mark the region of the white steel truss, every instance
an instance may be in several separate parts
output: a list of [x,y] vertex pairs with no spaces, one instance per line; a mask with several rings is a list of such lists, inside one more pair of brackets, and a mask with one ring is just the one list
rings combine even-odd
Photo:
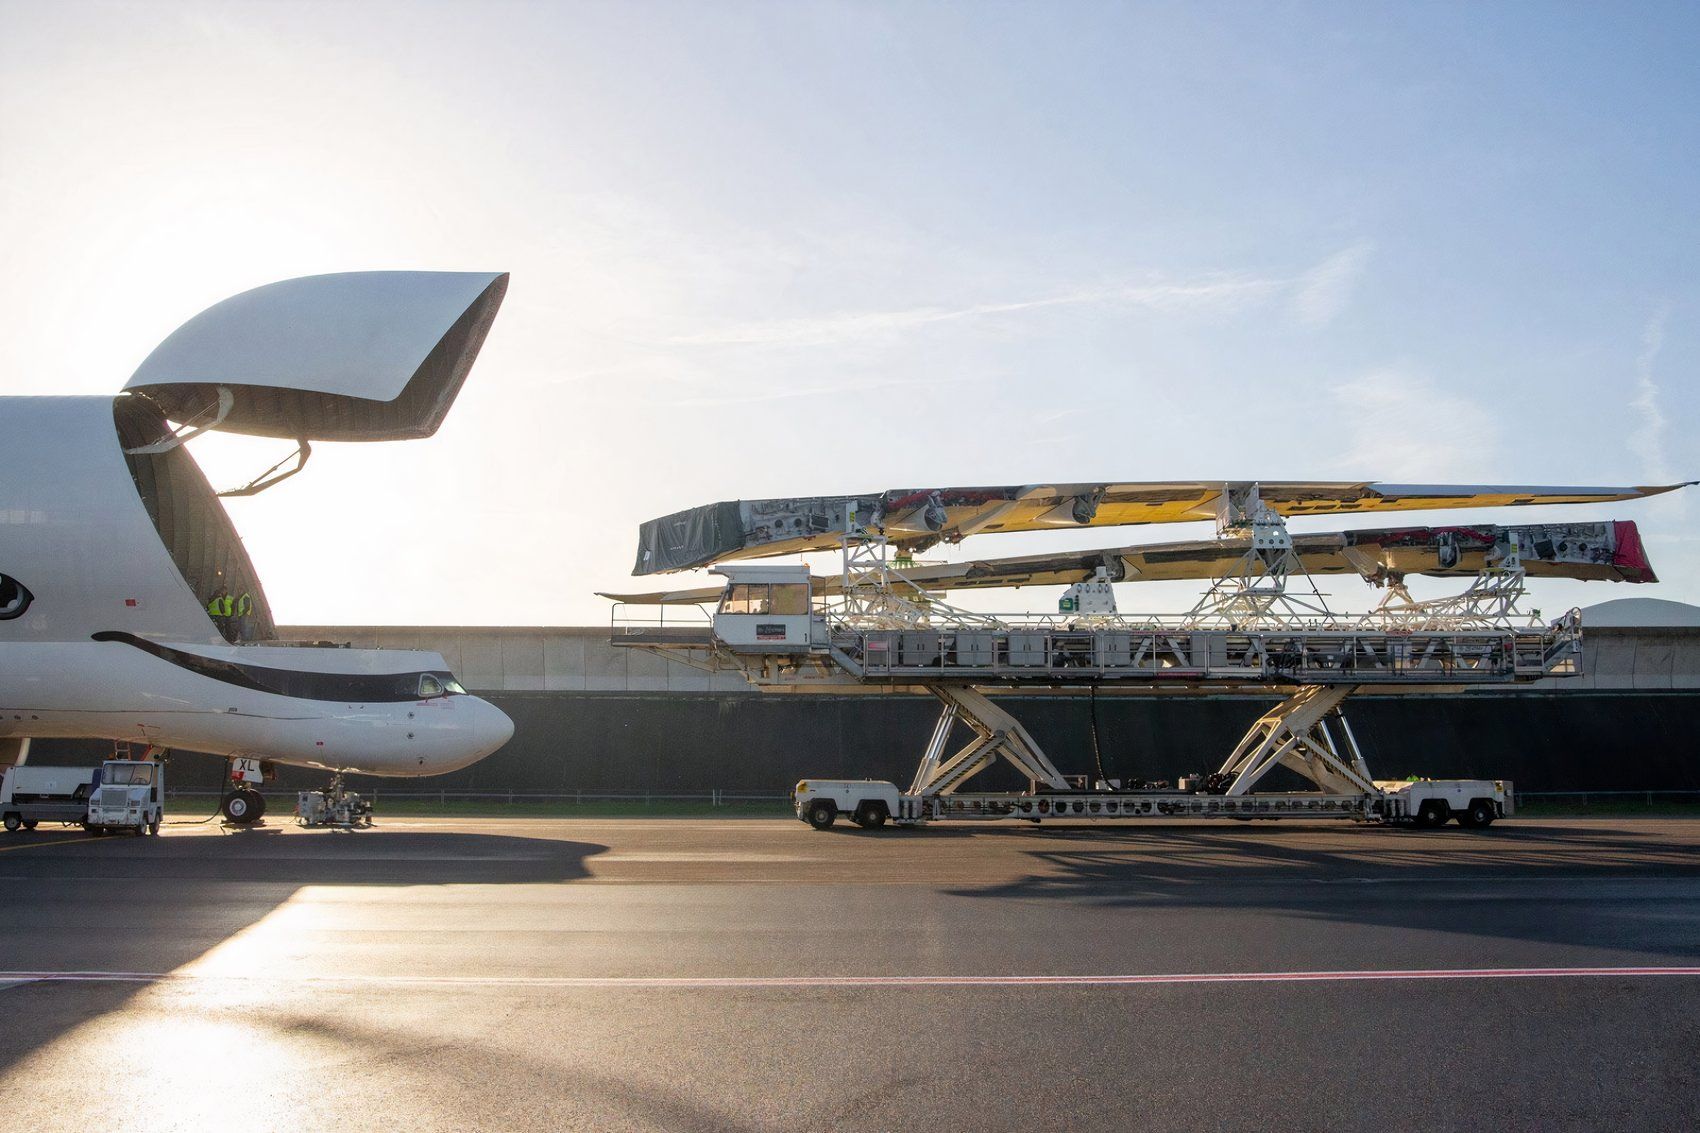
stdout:
[[[1353,689],[1349,685],[1305,686],[1257,720],[1211,780],[1221,793],[1231,796],[1244,795],[1275,766],[1286,766],[1331,794],[1373,793],[1377,788],[1339,706]],[[1330,727],[1330,718],[1338,727],[1338,739]]]
[[[953,625],[1002,627],[998,618],[954,607],[906,578],[888,557],[889,542],[886,536],[863,527],[848,515],[841,541],[842,596],[836,612],[839,621],[846,627],[860,629],[924,629],[942,621]],[[895,563],[907,565],[911,561],[901,549]]]
[[1385,579],[1386,593],[1375,609],[1361,619],[1361,624],[1378,627],[1396,627],[1412,629],[1497,628],[1540,624],[1539,611],[1523,612],[1518,604],[1526,592],[1526,579],[1516,532],[1509,532],[1509,540],[1489,553],[1486,563],[1462,593],[1420,601],[1413,599],[1402,576]]
[[[1031,781],[1061,791],[1070,786],[1026,729],[1012,716],[980,692],[969,687],[929,686],[929,691],[941,700],[944,706],[908,793],[923,797],[951,794],[974,776],[1001,758],[1006,760]],[[949,758],[944,755],[954,726],[959,720],[973,730],[975,738]]]
[[[1292,538],[1281,515],[1261,501],[1256,483],[1231,485],[1219,499],[1216,526],[1219,539],[1249,539],[1250,547],[1228,572],[1215,580],[1187,617],[1191,627],[1242,629],[1266,626],[1290,626],[1331,620],[1333,616],[1294,550]],[[1310,593],[1289,591],[1289,581],[1296,576],[1310,582]]]

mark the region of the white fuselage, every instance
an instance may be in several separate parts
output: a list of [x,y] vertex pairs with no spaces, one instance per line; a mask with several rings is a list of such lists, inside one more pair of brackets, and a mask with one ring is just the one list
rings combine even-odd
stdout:
[[[0,643],[0,738],[110,738],[230,757],[244,756],[335,771],[350,770],[372,775],[417,776],[446,773],[480,760],[500,747],[513,734],[509,717],[479,697],[464,694],[404,697],[399,689],[386,699],[321,699],[256,689],[207,676],[118,641],[76,643]],[[217,660],[238,658],[247,667],[281,653],[294,669],[269,669],[311,677],[386,677],[395,685],[432,674],[448,676],[440,656],[406,651],[198,646],[189,654]]]
[[497,707],[460,690],[439,654],[227,643],[189,579],[205,562],[224,562],[230,571],[252,573],[238,540],[185,452],[173,453],[172,480],[143,503],[143,478],[167,479],[164,464],[144,470],[127,460],[114,423],[113,397],[0,398],[0,739],[93,737],[375,775],[437,775],[470,764],[498,749],[512,734],[512,723]]

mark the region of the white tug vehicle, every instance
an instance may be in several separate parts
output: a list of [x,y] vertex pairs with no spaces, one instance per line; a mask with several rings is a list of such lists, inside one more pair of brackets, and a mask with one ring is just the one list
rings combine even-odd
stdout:
[[[1606,502],[1639,498],[1683,487],[1538,487],[1320,483],[1188,482],[904,490],[857,496],[729,502],[687,510],[642,525],[636,574],[712,566],[723,587],[615,595],[613,641],[713,672],[737,671],[763,692],[840,693],[867,687],[932,694],[942,706],[912,782],[806,778],[792,792],[798,818],[824,830],[842,816],[865,828],[957,819],[992,819],[1302,818],[1484,829],[1515,811],[1512,784],[1498,779],[1376,780],[1341,708],[1352,692],[1431,694],[1573,676],[1581,672],[1582,626],[1576,609],[1550,621],[1520,608],[1527,578],[1548,577],[1640,583],[1657,581],[1632,521],[1457,526],[1292,534],[1288,516]],[[1077,690],[1092,695],[1230,694],[1274,699],[1213,772],[1148,783],[1098,775],[1066,775],[994,694]],[[981,533],[1214,519],[1215,539],[917,566],[916,552]],[[1056,613],[989,614],[952,607],[941,596],[956,589],[1066,585]],[[1181,579],[1202,580],[1207,590],[1186,615],[1135,616],[1117,610],[1115,583]],[[1359,615],[1332,611],[1312,576],[1355,573],[1384,592],[1376,607]],[[826,550],[841,552],[841,570],[818,577],[805,565],[753,565],[734,560]],[[1418,574],[1468,579],[1462,592],[1438,599],[1415,600],[1405,578]],[[968,782],[1002,760],[1028,782],[1023,791],[973,791]],[[1277,768],[1299,789],[1258,789]]]

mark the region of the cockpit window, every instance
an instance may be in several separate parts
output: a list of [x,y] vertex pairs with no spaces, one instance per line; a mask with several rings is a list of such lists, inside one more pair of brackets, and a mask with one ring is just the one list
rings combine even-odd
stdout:
[[419,683],[419,696],[423,699],[435,698],[445,695],[445,690],[441,681],[432,674],[427,673],[420,676]]
[[468,695],[467,690],[455,677],[449,676],[444,678],[443,683],[445,690],[451,695]]

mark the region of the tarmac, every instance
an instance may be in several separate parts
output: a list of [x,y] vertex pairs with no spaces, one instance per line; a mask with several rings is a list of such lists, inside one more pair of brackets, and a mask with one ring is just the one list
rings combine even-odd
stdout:
[[90,838],[77,830],[0,836],[0,1109],[14,1128],[159,1130],[324,1128],[669,1130],[1400,1129],[1692,1129],[1700,1095],[1700,819],[1511,819],[1484,833],[1399,831],[1342,824],[993,825],[815,832],[792,820],[392,819],[367,832],[304,831],[276,823],[241,833],[175,819],[160,838]]

